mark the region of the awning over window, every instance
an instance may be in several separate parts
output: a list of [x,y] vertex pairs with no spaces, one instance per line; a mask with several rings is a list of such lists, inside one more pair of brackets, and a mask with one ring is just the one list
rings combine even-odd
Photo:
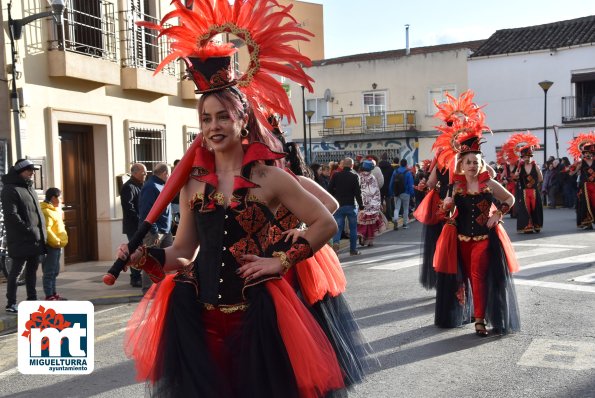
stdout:
[[583,82],[590,81],[595,81],[595,72],[590,72],[588,73],[580,73],[572,74],[571,81],[571,83]]

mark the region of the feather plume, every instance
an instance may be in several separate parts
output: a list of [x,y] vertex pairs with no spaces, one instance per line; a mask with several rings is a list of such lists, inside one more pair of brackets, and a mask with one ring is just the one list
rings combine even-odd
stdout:
[[[159,31],[159,36],[167,36],[172,43],[170,47],[171,53],[160,63],[155,72],[156,74],[168,63],[182,57],[188,65],[188,57],[206,58],[231,54],[229,45],[219,46],[211,44],[211,39],[219,33],[229,33],[235,35],[246,43],[250,56],[249,65],[244,73],[237,78],[238,89],[244,93],[251,105],[259,121],[266,123],[266,117],[262,112],[261,105],[291,120],[296,120],[291,104],[281,83],[270,75],[273,74],[289,78],[313,92],[313,79],[304,72],[303,66],[310,66],[312,62],[289,44],[295,41],[308,41],[313,34],[302,28],[290,14],[293,5],[282,6],[275,0],[254,0],[248,1],[236,0],[232,6],[225,0],[195,0],[191,11],[179,0],[173,0],[172,5],[176,8],[165,15],[159,25],[151,24],[147,22],[138,22],[140,26]],[[165,28],[167,22],[178,18],[179,24]],[[220,50],[215,47],[225,47]]]
[[588,133],[579,133],[579,135],[571,140],[568,144],[569,145],[568,150],[569,154],[573,157],[575,161],[579,161],[582,156],[582,150],[585,145],[595,144],[595,131],[592,131]]
[[521,151],[527,148],[533,148],[537,149],[540,148],[539,139],[528,131],[525,133],[515,133],[511,135],[502,148],[508,161],[513,164],[519,161]]

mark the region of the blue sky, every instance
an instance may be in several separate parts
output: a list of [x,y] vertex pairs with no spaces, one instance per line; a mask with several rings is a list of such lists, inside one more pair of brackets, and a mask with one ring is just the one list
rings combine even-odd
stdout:
[[423,0],[308,0],[312,3],[324,4],[325,58],[332,58],[347,55],[405,48],[405,24],[409,24],[410,46],[416,47],[488,38],[495,30],[529,26],[582,17],[595,14],[595,0],[515,0],[485,1],[453,0],[449,1]]

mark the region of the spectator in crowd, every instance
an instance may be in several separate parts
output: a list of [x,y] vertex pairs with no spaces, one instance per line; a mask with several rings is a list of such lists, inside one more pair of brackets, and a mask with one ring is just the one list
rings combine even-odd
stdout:
[[[122,221],[123,227],[123,232],[127,237],[130,242],[139,225],[142,220],[139,217],[139,206],[138,202],[141,189],[145,181],[147,174],[147,168],[141,163],[134,163],[130,169],[130,179],[123,184],[120,192],[121,204],[123,212],[123,217]],[[142,287],[141,277],[141,273],[138,269],[131,268],[130,273],[130,284],[134,287]]]
[[68,243],[68,237],[63,218],[63,213],[60,207],[61,190],[55,187],[47,188],[45,195],[45,199],[40,206],[44,216],[47,234],[46,251],[46,255],[42,264],[43,278],[43,287],[45,295],[45,300],[53,301],[56,300],[67,300],[58,294],[56,288],[56,280],[60,270],[60,259],[62,250]]
[[394,226],[393,229],[398,231],[398,224],[399,214],[402,207],[403,229],[408,229],[409,209],[409,205],[411,196],[414,195],[414,184],[413,177],[407,166],[407,159],[401,159],[399,168],[394,171],[391,177],[389,187],[389,195],[395,198],[395,205],[393,217]]
[[381,156],[381,161],[377,164],[382,173],[385,184],[380,188],[381,196],[381,200],[384,205],[385,215],[387,219],[391,220],[393,213],[393,203],[392,198],[388,195],[389,189],[389,182],[392,175],[394,171],[393,167],[388,159],[388,155],[385,151]]
[[319,182],[322,187],[328,191],[328,187],[330,182],[330,169],[328,165],[322,165],[321,168],[321,172],[319,176],[320,182]]
[[558,197],[561,192],[561,181],[562,177],[561,173],[561,165],[559,159],[554,159],[552,163],[553,167],[551,173],[549,184],[548,193],[548,207],[551,209],[555,209],[557,205],[557,201]]
[[570,174],[571,164],[567,157],[563,157],[562,160],[562,188],[564,200],[564,207],[572,209],[576,208],[577,190],[577,181],[576,176]]
[[33,176],[38,167],[26,159],[19,159],[2,178],[3,188],[1,194],[1,199],[6,232],[8,254],[12,260],[12,267],[9,273],[7,283],[7,303],[5,309],[7,313],[18,314],[16,295],[17,291],[17,277],[25,265],[27,300],[37,300],[36,283],[36,274],[39,264],[39,257],[45,253],[46,231],[44,219],[39,203],[37,195],[33,187]]
[[360,182],[363,204],[363,209],[358,214],[357,220],[358,224],[357,228],[360,245],[365,246],[373,246],[373,242],[376,236],[386,229],[386,219],[381,210],[380,191],[376,177],[371,173],[375,166],[373,160],[364,160],[362,164],[360,172]]
[[[165,163],[157,163],[154,168],[152,175],[148,177],[139,194],[139,219],[144,221],[164,186],[170,174],[170,167]],[[171,233],[172,214],[171,213],[171,205],[170,203],[152,226],[150,230],[144,238],[143,243],[147,248],[153,247],[164,248],[171,246],[173,242],[173,237]],[[144,271],[142,274],[142,289],[144,294],[149,289],[152,283],[150,278]]]
[[549,204],[548,199],[548,192],[550,184],[551,177],[553,173],[553,161],[548,160],[545,166],[545,170],[543,173],[543,180],[541,190],[542,203],[546,208]]
[[374,168],[372,169],[371,174],[376,178],[378,185],[380,189],[384,186],[384,176],[381,169],[377,166],[379,162],[378,158],[377,157],[373,155],[369,155],[367,160],[371,160],[373,164]]
[[[175,236],[179,222],[180,213],[179,196],[180,196],[179,191],[176,196],[174,198],[171,203],[172,223],[171,232],[173,237],[174,236]],[[177,165],[180,161],[180,159],[176,159],[173,163],[172,173]]]
[[338,225],[338,229],[333,239],[333,247],[337,252],[339,249],[341,234],[345,226],[345,216],[348,220],[350,240],[350,255],[359,255],[360,253],[357,249],[357,215],[358,211],[355,205],[357,203],[360,209],[363,209],[363,204],[359,179],[358,175],[352,171],[353,159],[346,157],[343,161],[343,170],[334,174],[331,179],[329,185],[329,193],[335,197],[339,204],[339,208],[333,215]]

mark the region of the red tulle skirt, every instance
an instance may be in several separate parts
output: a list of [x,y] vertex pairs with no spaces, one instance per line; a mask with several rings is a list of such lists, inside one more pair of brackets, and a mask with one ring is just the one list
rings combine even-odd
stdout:
[[312,305],[321,300],[328,294],[334,297],[344,292],[346,288],[346,279],[339,260],[334,250],[329,245],[325,245],[313,255],[313,256],[299,263],[295,266],[296,276],[305,300],[308,305]]
[[428,225],[434,225],[444,221],[445,217],[444,213],[441,209],[442,201],[437,190],[430,190],[426,195],[414,212],[413,214],[416,219],[423,224]]

